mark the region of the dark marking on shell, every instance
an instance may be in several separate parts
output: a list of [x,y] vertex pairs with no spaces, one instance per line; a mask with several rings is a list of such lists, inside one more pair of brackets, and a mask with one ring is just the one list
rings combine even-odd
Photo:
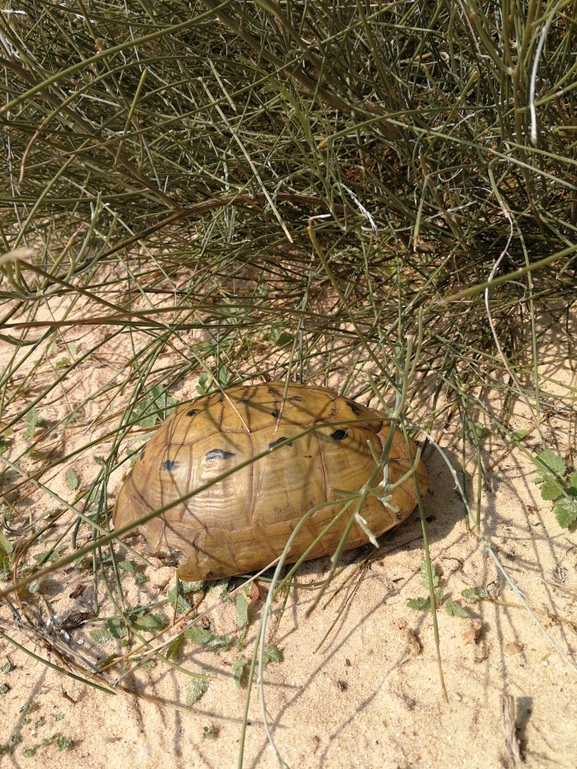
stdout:
[[358,416],[362,413],[362,409],[353,401],[347,400],[347,403],[355,415]]
[[[271,449],[281,443],[287,440],[287,438],[283,436],[275,441],[269,443],[268,448]],[[290,446],[294,445],[290,442],[286,445]]]
[[185,414],[189,417],[192,417],[198,413],[199,411],[198,409],[194,409],[194,408],[190,410]]
[[348,434],[347,430],[342,429],[338,429],[332,433],[330,437],[334,439],[333,440],[337,441],[341,441],[345,439],[348,435]]
[[218,459],[225,460],[231,458],[235,456],[235,452],[229,452],[222,449],[214,449],[209,451],[205,455],[205,460],[209,460]]
[[177,469],[179,465],[179,462],[175,460],[165,460],[162,464],[162,468],[166,470],[171,471]]
[[288,399],[291,401],[300,402],[303,400],[301,396],[292,396]]
[[140,461],[144,461],[145,455],[145,449],[143,448],[140,453],[139,456]]
[[275,408],[271,413],[271,416],[277,420],[280,414],[279,410]]

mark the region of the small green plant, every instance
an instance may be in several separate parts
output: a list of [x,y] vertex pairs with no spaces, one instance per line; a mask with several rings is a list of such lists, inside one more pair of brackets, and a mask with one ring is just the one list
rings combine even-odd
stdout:
[[25,420],[27,425],[26,434],[26,439],[32,440],[34,436],[35,431],[39,421],[39,416],[34,406],[25,414]]
[[472,588],[464,589],[461,594],[466,603],[472,603],[470,604],[478,603],[484,600],[487,596],[486,591],[481,588],[477,587]]
[[175,612],[177,616],[183,614],[191,609],[191,604],[188,598],[190,592],[187,588],[188,583],[178,580],[177,585],[170,589],[168,593],[168,597],[170,605]]
[[233,679],[236,686],[240,688],[246,686],[246,679],[248,670],[250,664],[248,659],[242,657],[235,662],[232,667]]
[[208,630],[195,626],[193,626],[184,631],[184,637],[201,646],[208,650],[217,652],[226,651],[230,648],[231,641],[229,637],[225,635],[221,636],[216,635]]
[[55,742],[59,751],[62,751],[72,746],[72,740],[60,734],[56,734],[54,737]]
[[73,490],[79,488],[79,480],[76,474],[72,468],[69,468],[66,472],[66,483],[69,489]]
[[176,655],[180,649],[184,641],[184,635],[180,634],[174,638],[168,647],[165,654],[166,658],[169,659]]
[[118,563],[118,567],[123,570],[127,572],[132,574],[136,573],[138,565],[136,561],[130,560],[123,560]]
[[214,739],[218,737],[220,729],[217,725],[213,725],[209,726],[203,726],[203,739]]
[[136,420],[136,424],[145,427],[152,427],[158,422],[163,420],[173,411],[177,404],[177,400],[171,396],[167,395],[166,391],[159,385],[155,385],[150,391],[147,397],[142,400],[135,408],[134,413]]
[[[232,666],[233,679],[236,686],[242,688],[246,686],[248,673],[250,666],[249,660],[244,657],[240,657]],[[283,652],[273,645],[264,649],[264,661],[266,665],[273,662],[278,663],[283,662]]]
[[12,561],[13,547],[11,542],[4,536],[0,529],[0,574],[5,576],[8,574]]
[[[432,564],[434,597],[436,607],[438,608],[444,605],[447,613],[451,616],[456,616],[466,618],[470,616],[469,612],[456,601],[449,596],[445,596],[444,588],[441,584],[441,577],[436,565]],[[430,596],[410,599],[406,602],[408,607],[419,611],[431,609]],[[426,561],[423,561],[420,568],[422,585],[428,589],[429,584]]]
[[196,678],[191,681],[186,690],[185,699],[187,705],[191,706],[195,704],[209,688],[210,682],[206,679]]
[[553,502],[555,515],[559,524],[563,528],[569,528],[574,526],[577,521],[577,472],[569,472],[562,458],[557,455],[550,449],[546,449],[537,456],[537,469],[538,475],[534,482],[539,484],[542,499]]
[[97,644],[101,646],[105,645],[112,637],[111,633],[107,630],[103,629],[90,630],[89,634],[93,641]]
[[476,445],[485,439],[491,434],[491,430],[480,423],[480,422],[468,423],[468,428],[466,434],[466,438],[472,445]]
[[274,645],[269,647],[265,647],[264,652],[264,660],[266,665],[270,662],[274,662],[279,663],[283,661],[283,654],[281,650],[276,646]]
[[237,620],[237,624],[240,629],[246,628],[249,623],[249,604],[244,595],[238,594],[236,598]]

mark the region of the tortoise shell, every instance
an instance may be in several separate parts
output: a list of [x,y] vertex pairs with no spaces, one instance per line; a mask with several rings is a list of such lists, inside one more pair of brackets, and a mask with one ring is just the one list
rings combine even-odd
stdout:
[[[385,415],[322,387],[289,384],[285,399],[283,381],[247,386],[235,386],[178,407],[146,444],[119,493],[114,512],[114,525],[118,529],[192,492],[219,475],[245,462],[238,470],[141,525],[141,531],[153,553],[172,548],[181,551],[188,560],[179,567],[178,575],[185,580],[215,579],[261,569],[279,557],[295,527],[305,513],[319,504],[341,499],[341,504],[322,506],[308,518],[294,539],[286,563],[296,562],[343,506],[343,491],[357,491],[371,478],[376,466],[369,444],[378,458],[391,428]],[[391,491],[392,510],[370,493],[360,511],[369,529],[377,537],[407,518],[418,503],[413,475]],[[412,466],[405,437],[397,429],[391,445],[388,466],[390,483],[399,480]],[[310,559],[334,553],[355,507],[354,503],[306,557]],[[369,541],[366,534],[356,522],[352,527],[344,549],[353,549]],[[424,495],[427,488],[427,473],[421,462],[416,470],[420,491]],[[411,454],[414,458],[417,449],[410,441]],[[375,487],[382,478],[382,471],[373,483]],[[264,452],[264,456],[252,462],[252,458]]]

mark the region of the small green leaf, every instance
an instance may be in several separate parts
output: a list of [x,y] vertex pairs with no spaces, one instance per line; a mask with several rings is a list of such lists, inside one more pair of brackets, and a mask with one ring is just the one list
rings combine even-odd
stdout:
[[184,637],[202,646],[207,650],[219,652],[228,650],[230,646],[230,639],[227,635],[221,636],[215,635],[209,631],[197,626],[193,626],[184,631]]
[[154,631],[161,630],[164,626],[164,618],[160,615],[157,614],[153,615],[149,615],[141,617],[134,623],[135,627],[141,630],[146,631]]
[[69,414],[63,419],[62,423],[64,427],[68,426],[71,423],[77,420],[79,416],[79,412],[75,410],[76,411],[73,411]]
[[[544,466],[553,474],[563,475],[566,471],[566,467],[564,462],[561,457],[557,456],[551,449],[546,449],[540,453],[537,457]],[[537,471],[542,475],[544,475],[542,469]]]
[[209,681],[205,679],[196,678],[191,681],[186,690],[185,699],[187,705],[191,706],[195,704],[209,688]]
[[179,592],[177,592],[177,587],[175,586],[169,590],[168,595],[169,602],[171,607],[176,610],[176,614],[179,615],[184,613],[190,609],[190,604],[183,595]]
[[37,562],[37,563],[42,564],[47,561],[53,562],[57,561],[60,557],[61,550],[55,550],[51,551],[33,554],[33,557]]
[[277,347],[283,347],[288,345],[292,343],[294,339],[293,335],[286,332],[281,333],[276,342]]
[[448,598],[445,604],[445,608],[447,613],[451,616],[466,618],[471,617],[469,613],[466,609],[452,599],[452,598]]
[[9,688],[7,684],[0,684],[0,695],[2,695],[8,692],[9,690]]
[[209,393],[210,389],[210,384],[209,378],[207,374],[203,374],[199,377],[199,381],[197,385],[196,389],[199,395],[203,396]]
[[294,338],[294,336],[287,332],[282,330],[280,326],[274,326],[271,327],[269,335],[269,339],[270,343],[280,347],[286,346],[292,342]]
[[124,571],[132,574],[136,573],[137,568],[138,564],[133,560],[123,560],[118,563],[118,567]]
[[167,395],[161,385],[155,385],[149,392],[145,398],[135,407],[134,412],[136,419],[136,424],[145,427],[152,427],[159,421],[164,420],[177,404],[176,399]]
[[13,546],[11,542],[3,535],[0,530],[0,548],[7,554],[11,554],[13,551]]
[[89,634],[93,641],[97,644],[101,646],[105,645],[112,637],[109,631],[101,629],[97,629],[95,630],[91,630]]
[[278,647],[273,645],[269,647],[265,647],[263,653],[264,663],[274,662],[279,663],[283,661],[284,658],[281,650],[278,649]]
[[203,592],[205,589],[206,581],[195,581],[191,582],[183,580],[179,580],[181,592],[185,594],[199,592]]
[[70,747],[72,743],[72,741],[62,735],[58,735],[56,738],[56,744],[59,751],[62,751]]
[[214,581],[212,584],[213,587],[220,587],[219,598],[226,598],[231,589],[230,582],[230,578],[226,578]]
[[138,619],[144,616],[146,609],[142,606],[137,606],[128,614],[129,621],[134,624]]
[[513,440],[517,442],[521,441],[522,440],[528,435],[529,431],[525,429],[522,429],[515,431],[512,436]]
[[479,422],[469,422],[466,431],[466,437],[468,441],[474,445],[477,445],[479,441],[483,440],[491,434],[491,430],[483,425]]
[[568,528],[577,521],[577,499],[571,499],[563,498],[556,501],[555,506],[555,514],[559,525],[563,528]]
[[68,487],[72,490],[76,489],[79,485],[79,481],[77,476],[72,468],[69,468],[66,472],[66,483]]
[[226,387],[230,382],[232,377],[232,375],[230,371],[226,365],[222,364],[218,367],[217,374],[217,378],[216,376],[218,382],[222,387]]
[[[420,567],[421,578],[421,582],[424,587],[428,589],[429,587],[429,582],[427,564],[426,560],[423,560]],[[436,564],[431,564],[432,579],[434,588],[438,587],[440,579],[437,568]]]
[[118,618],[113,618],[106,621],[109,633],[112,638],[121,639],[125,637],[127,632],[126,627],[122,619]]
[[555,500],[564,493],[562,486],[550,476],[544,478],[544,480],[540,488],[541,495],[544,500]]
[[461,592],[461,595],[466,602],[472,604],[477,603],[481,601],[487,597],[486,591],[481,588],[477,587],[466,589]]
[[218,737],[220,731],[219,727],[215,725],[209,726],[203,726],[203,739],[213,739]]
[[425,598],[421,597],[416,599],[409,599],[407,602],[407,606],[412,609],[417,610],[430,610],[430,601],[429,597]]
[[175,655],[176,655],[182,645],[184,641],[184,637],[183,634],[180,634],[174,638],[168,647],[166,653],[166,657],[169,659]]
[[478,422],[473,423],[473,427],[477,436],[479,440],[483,440],[491,434],[491,430]]
[[246,658],[241,658],[233,664],[232,669],[233,677],[235,685],[240,688],[245,685],[247,671],[248,673],[249,662]]
[[237,626],[240,628],[245,628],[248,624],[248,603],[246,599],[242,594],[238,594],[236,598],[237,620]]
[[35,407],[33,407],[26,413],[25,420],[27,425],[26,434],[26,438],[30,440],[33,439],[34,435],[39,419],[38,414]]
[[577,472],[575,472],[570,475],[569,480],[569,484],[571,488],[577,489]]
[[194,643],[201,645],[206,645],[212,641],[215,637],[213,633],[203,628],[197,626],[193,626],[184,631],[184,637]]

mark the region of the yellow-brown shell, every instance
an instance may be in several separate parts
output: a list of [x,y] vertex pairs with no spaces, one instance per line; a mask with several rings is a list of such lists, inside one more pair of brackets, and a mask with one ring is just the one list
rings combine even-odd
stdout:
[[[376,467],[368,443],[379,457],[390,430],[386,416],[322,387],[290,384],[283,402],[284,382],[274,382],[249,386],[236,386],[180,406],[162,425],[146,445],[119,493],[114,513],[114,525],[118,529],[204,485],[213,478],[265,451],[265,455],[143,524],[140,529],[153,552],[177,548],[189,559],[179,568],[179,577],[188,580],[214,579],[261,569],[280,556],[296,525],[307,511],[323,502],[343,499],[342,490],[357,491],[369,480]],[[394,513],[373,495],[368,496],[360,513],[375,537],[398,524],[414,511],[417,501],[413,476],[392,491],[391,503],[399,510]],[[342,504],[320,508],[304,523],[293,542],[287,562],[294,563],[342,508]],[[390,450],[388,466],[391,484],[403,476],[412,466],[404,436],[397,429]],[[348,510],[306,557],[315,558],[334,553],[351,514]],[[354,523],[345,548],[356,548],[368,541],[365,531]],[[416,471],[421,495],[427,490],[427,474],[421,462]],[[314,425],[319,425],[300,438],[294,437]],[[274,446],[291,437],[289,441],[275,450]]]

